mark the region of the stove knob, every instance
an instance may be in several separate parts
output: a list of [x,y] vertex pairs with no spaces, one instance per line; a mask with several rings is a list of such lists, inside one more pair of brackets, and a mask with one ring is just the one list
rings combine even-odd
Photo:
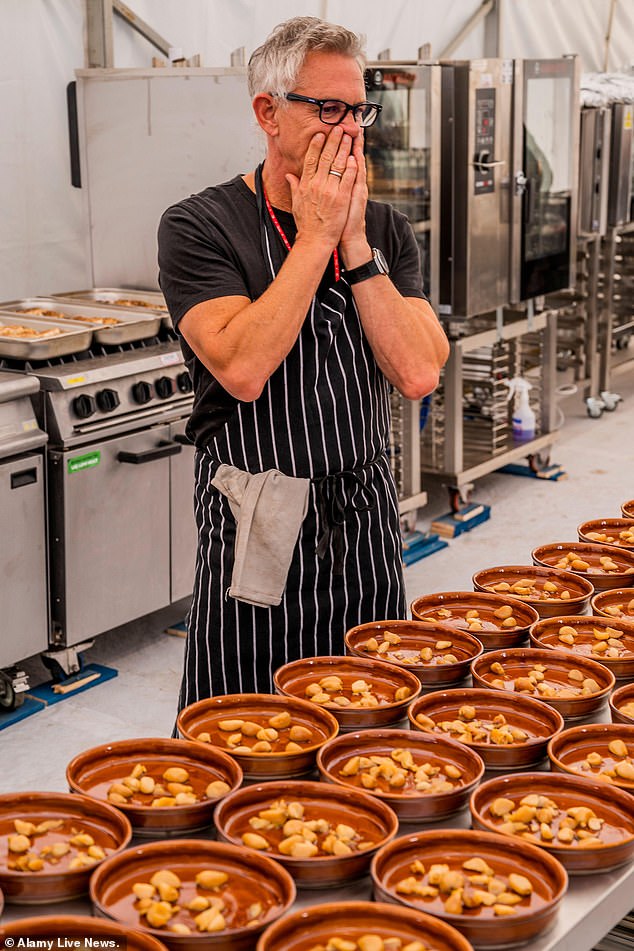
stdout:
[[76,397],[72,400],[72,407],[76,416],[81,419],[86,419],[95,413],[96,409],[95,399],[87,394],[83,394]]
[[186,394],[191,393],[193,389],[193,385],[192,380],[189,373],[186,371],[177,376],[177,384],[179,391]]
[[155,382],[155,388],[157,396],[162,399],[166,399],[173,395],[175,391],[175,384],[173,379],[166,376],[158,378]]
[[120,404],[119,396],[115,390],[106,388],[100,391],[96,394],[96,400],[98,408],[104,412],[111,412],[117,408]]
[[148,403],[152,398],[152,391],[150,386],[147,382],[143,381],[134,384],[132,387],[132,397],[135,403],[142,405]]

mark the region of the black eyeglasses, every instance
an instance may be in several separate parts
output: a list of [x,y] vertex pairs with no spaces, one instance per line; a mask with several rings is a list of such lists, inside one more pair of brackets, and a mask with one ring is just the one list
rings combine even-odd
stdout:
[[308,97],[293,93],[286,93],[283,98],[289,101],[303,102],[319,106],[319,117],[322,122],[329,125],[336,125],[342,122],[351,111],[354,119],[361,127],[366,128],[372,125],[376,120],[382,108],[382,105],[366,101],[354,104],[350,104],[338,99],[319,99]]

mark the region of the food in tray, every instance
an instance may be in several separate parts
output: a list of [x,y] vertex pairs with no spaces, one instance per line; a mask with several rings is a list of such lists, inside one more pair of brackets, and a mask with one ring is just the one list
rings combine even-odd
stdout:
[[480,675],[490,682],[493,687],[546,698],[563,698],[586,697],[603,690],[602,686],[593,678],[586,675],[583,671],[573,668],[567,672],[567,681],[563,682],[549,675],[548,665],[541,663],[535,663],[520,676],[512,677],[507,674],[503,666],[498,660],[489,665],[488,675],[483,669]]
[[459,619],[464,621],[464,629],[477,636],[480,632],[504,630],[512,630],[518,627],[519,623],[514,614],[514,608],[508,604],[504,604],[491,612],[491,618],[484,618],[477,609],[469,609],[465,611],[441,607],[434,613],[427,616],[427,620],[436,620],[445,624],[450,620]]
[[[435,642],[434,647],[426,646],[418,650],[399,648],[402,638],[395,632],[385,630],[380,638],[372,637],[358,645],[360,649],[373,653],[389,661],[409,665],[422,663],[432,666],[454,664],[458,662],[458,658],[451,650],[453,646],[453,641],[439,639]],[[405,698],[409,695],[404,693],[403,697],[395,697],[396,700]],[[365,704],[359,703],[355,705],[372,705],[371,703]],[[348,705],[338,701],[334,701],[341,705]],[[328,680],[332,678],[321,678]],[[354,693],[354,683],[352,687]],[[329,688],[325,688],[327,693]]]
[[608,605],[602,608],[603,613],[615,617],[623,617],[627,618],[634,617],[634,597],[626,603],[625,602]]
[[22,313],[34,316],[52,317],[57,319],[75,321],[90,324],[96,324],[102,326],[108,326],[117,325],[123,322],[119,318],[99,316],[90,316],[70,314],[39,307],[35,307],[21,311]]
[[533,793],[518,799],[501,796],[493,800],[482,815],[502,834],[520,836],[536,843],[582,849],[590,849],[614,843],[630,835],[630,831],[616,826],[597,815],[593,809],[586,805],[575,805],[564,808],[560,807],[554,797]]
[[584,536],[593,542],[601,544],[607,544],[619,547],[620,546],[630,547],[634,546],[634,529],[630,530],[626,529],[617,532],[609,534],[605,532],[588,531]]
[[48,329],[38,329],[17,324],[5,325],[0,326],[0,336],[8,338],[27,339],[32,340],[45,339],[63,334],[65,331],[61,328],[55,327]]
[[271,851],[294,858],[306,859],[316,856],[330,856],[341,857],[375,847],[377,842],[364,838],[354,826],[339,822],[335,824],[319,814],[319,807],[306,807],[303,802],[280,799],[273,802],[248,819],[250,830],[241,834],[241,840],[246,847],[261,851]]
[[147,881],[137,881],[131,887],[136,900],[134,906],[140,917],[151,928],[166,930],[175,934],[213,933],[244,926],[257,926],[270,907],[261,898],[246,904],[242,901],[238,902],[233,894],[231,877],[225,871],[209,868],[196,872],[193,881],[182,881],[178,875],[169,869],[160,869]]
[[159,310],[167,312],[167,308],[165,305],[158,302],[150,302],[134,299],[119,298],[113,301],[105,299],[97,298],[97,303],[110,304],[133,308],[149,308],[155,310]]
[[[392,697],[386,698],[373,690],[373,686],[362,678],[346,681],[338,675],[330,674],[308,684],[305,689],[305,695],[311,702],[328,707],[357,708],[367,708],[376,707],[386,703],[397,703],[405,700],[411,695],[412,691],[410,687],[406,685],[395,688]],[[456,658],[451,662],[458,662]]]
[[216,799],[230,792],[230,786],[222,780],[216,780],[206,784],[204,789],[196,789],[189,772],[184,767],[174,766],[165,768],[162,772],[152,776],[142,762],[134,765],[130,774],[110,784],[107,794],[108,801],[114,805],[145,805],[158,808],[189,805],[208,799]]
[[[320,741],[322,737],[320,732],[292,722],[291,715],[287,710],[265,718],[255,716],[249,719],[235,718],[217,720],[219,736],[232,753],[267,753],[280,752],[293,753],[302,752],[306,746]],[[208,743],[212,742],[212,734],[206,730],[196,734],[196,740]]]
[[446,914],[459,915],[474,911],[480,916],[486,913],[495,917],[509,916],[530,909],[535,888],[530,878],[516,872],[505,874],[495,870],[485,859],[475,856],[462,862],[436,863],[426,866],[421,857],[409,865],[410,875],[396,882],[395,889],[398,894],[436,904],[440,903]]
[[569,551],[553,564],[554,568],[583,572],[589,574],[597,574],[630,573],[634,572],[634,568],[617,564],[609,554],[599,556],[596,560],[591,563],[585,560],[578,552],[573,551]]
[[414,750],[400,747],[391,751],[390,756],[373,754],[365,755],[352,755],[345,760],[338,770],[339,775],[347,782],[375,792],[409,795],[445,793],[464,785],[463,772],[456,764],[440,762],[434,763],[425,760]]
[[500,581],[482,585],[487,590],[497,593],[506,593],[513,597],[547,601],[564,600],[570,600],[571,594],[567,587],[550,580],[543,580],[539,578],[525,578],[512,582]]
[[[590,632],[583,632],[586,636],[582,637],[582,632],[576,627],[570,625],[562,624],[557,632],[557,638],[562,648],[593,656],[600,662],[602,658],[613,659],[625,657],[631,657],[633,652],[627,647],[623,640],[625,632],[609,626],[603,628],[594,626]],[[588,635],[594,640],[588,641]]]
[[34,823],[25,819],[14,819],[14,832],[6,837],[6,868],[12,871],[50,873],[54,871],[70,871],[89,867],[101,861],[114,850],[97,841],[92,833],[77,825],[75,819],[48,819]]
[[417,723],[421,728],[430,732],[445,734],[466,744],[486,744],[496,746],[506,746],[526,743],[530,737],[526,731],[508,723],[504,714],[499,713],[491,717],[479,715],[476,707],[470,704],[464,704],[459,708],[457,717],[452,720],[434,719],[420,712],[415,718]]
[[634,719],[634,701],[628,701],[618,707],[619,712],[625,715]]
[[634,759],[632,755],[634,748],[630,749],[622,738],[614,738],[608,743],[606,752],[602,753],[596,750],[591,750],[573,764],[577,770],[590,778],[603,780],[612,783],[621,781],[634,782]]
[[306,951],[435,951],[429,945],[419,940],[408,941],[404,943],[402,939],[397,936],[382,936],[372,933],[368,933],[353,939],[347,936],[343,938],[337,935],[322,938],[318,944],[310,947]]

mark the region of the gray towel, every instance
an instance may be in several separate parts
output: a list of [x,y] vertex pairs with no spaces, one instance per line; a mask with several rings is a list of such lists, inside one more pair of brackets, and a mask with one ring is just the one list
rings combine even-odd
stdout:
[[274,468],[255,475],[223,463],[217,471],[211,482],[228,500],[237,523],[234,556],[234,565],[229,595],[237,600],[261,607],[275,606],[280,604],[296,542],[307,510],[310,480],[286,476]]

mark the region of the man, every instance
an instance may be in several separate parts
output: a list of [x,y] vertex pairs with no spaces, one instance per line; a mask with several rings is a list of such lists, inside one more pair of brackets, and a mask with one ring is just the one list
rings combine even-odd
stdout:
[[432,391],[449,352],[445,335],[423,293],[417,245],[406,219],[387,205],[368,202],[362,129],[373,122],[380,108],[365,101],[362,51],[355,33],[312,17],[298,17],[281,24],[251,57],[247,76],[255,116],[267,139],[266,160],[258,169],[178,203],[164,213],[159,230],[160,281],[194,381],[195,401],[187,432],[197,446],[195,500],[199,542],[180,706],[217,694],[272,691],[272,673],[282,664],[300,657],[342,654],[344,631],[361,622],[405,616],[398,506],[388,458],[390,384],[412,400]]

